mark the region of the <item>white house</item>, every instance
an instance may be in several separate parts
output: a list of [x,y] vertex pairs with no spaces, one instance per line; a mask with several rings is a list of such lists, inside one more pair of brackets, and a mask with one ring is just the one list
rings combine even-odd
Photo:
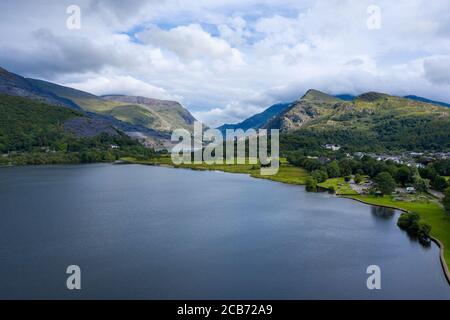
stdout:
[[327,144],[326,143],[325,148],[333,151],[338,151],[342,148],[338,145],[331,144]]
[[416,189],[413,187],[407,187],[406,189],[407,193],[410,193],[411,194],[416,192]]

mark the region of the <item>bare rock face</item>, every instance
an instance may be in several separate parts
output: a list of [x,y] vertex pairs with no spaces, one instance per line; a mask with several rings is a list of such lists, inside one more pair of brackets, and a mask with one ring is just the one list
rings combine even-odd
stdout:
[[94,119],[83,117],[78,117],[67,120],[64,124],[64,130],[77,136],[87,138],[95,137],[102,134],[106,134],[112,136],[118,135],[118,131],[108,122],[103,120],[98,119]]
[[[181,104],[175,101],[161,100],[137,96],[108,95],[101,98],[111,101],[123,103],[123,106],[119,106],[121,114],[124,118],[130,117],[132,121],[145,121],[153,129],[167,132],[182,128],[192,132],[194,122],[197,120]],[[144,110],[137,109],[137,107],[144,108]]]
[[299,129],[318,118],[328,114],[337,107],[338,104],[342,102],[341,100],[316,90],[311,89],[300,99],[290,107],[266,125],[265,128],[270,129],[279,129],[283,132]]
[[170,132],[175,128],[182,128],[192,131],[195,118],[177,102],[140,97],[116,96],[108,96],[104,98],[82,91],[40,80],[26,78],[8,71],[0,67],[0,93],[40,101],[56,106],[66,107],[78,111],[87,118],[70,121],[66,123],[66,129],[78,135],[87,137],[103,133],[116,135],[118,130],[128,134],[135,132],[157,142],[162,144],[170,142]]

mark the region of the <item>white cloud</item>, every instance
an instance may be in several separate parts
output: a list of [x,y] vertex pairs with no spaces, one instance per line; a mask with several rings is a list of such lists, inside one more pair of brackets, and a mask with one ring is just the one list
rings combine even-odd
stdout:
[[361,93],[365,91],[383,91],[397,95],[415,94],[450,102],[450,27],[449,20],[450,4],[448,0],[400,0],[396,1],[380,0],[376,3],[381,9],[381,30],[367,30],[367,8],[374,1],[364,0],[279,0],[202,0],[182,1],[174,0],[156,1],[77,0],[82,10],[82,29],[72,32],[65,28],[66,8],[73,1],[18,0],[13,2],[0,1],[0,65],[22,74],[73,85],[81,89],[100,94],[113,93],[135,94],[182,99],[185,105],[199,117],[211,125],[221,122],[236,122],[276,102],[295,100],[311,87],[332,93]]
[[196,119],[202,122],[207,124],[212,127],[217,127],[225,123],[234,123],[239,122],[243,119],[247,118],[255,114],[263,111],[265,109],[260,107],[249,105],[244,106],[238,102],[233,102],[222,108],[214,108],[208,111],[204,111],[194,112],[193,114]]
[[129,76],[110,76],[108,77],[99,77],[87,79],[86,81],[75,83],[66,83],[65,85],[84,91],[90,92],[98,95],[119,94],[139,96],[149,97],[166,100],[180,100],[180,97],[170,95],[167,91],[162,88],[152,85]]
[[196,24],[191,24],[187,26],[180,26],[166,31],[154,26],[151,27],[136,36],[145,43],[168,50],[174,53],[183,60],[208,59],[220,60],[238,65],[243,63],[239,50],[233,48],[223,39],[215,37],[204,31],[200,25]]

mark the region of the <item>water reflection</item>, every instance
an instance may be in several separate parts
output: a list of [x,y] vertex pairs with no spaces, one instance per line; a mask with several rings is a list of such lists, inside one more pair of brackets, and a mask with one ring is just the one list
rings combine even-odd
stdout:
[[[450,289],[442,272],[438,249],[434,244],[426,251],[415,241],[410,241],[397,226],[395,210],[376,207],[371,208],[361,203],[324,194],[306,193],[304,188],[256,179],[241,175],[139,166],[89,165],[85,166],[18,167],[0,171],[0,299],[194,299],[450,299]],[[79,265],[82,270],[82,290],[75,293],[66,289],[67,265]],[[382,268],[382,289],[376,292],[367,289],[366,267],[374,264]]]
[[389,220],[394,216],[395,212],[395,210],[390,208],[376,206],[372,206],[371,208],[371,212],[373,216],[387,220]]

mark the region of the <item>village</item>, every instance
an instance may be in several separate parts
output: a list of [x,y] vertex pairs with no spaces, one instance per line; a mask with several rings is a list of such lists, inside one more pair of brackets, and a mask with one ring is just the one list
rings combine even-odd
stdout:
[[[379,162],[392,163],[398,166],[406,166],[416,171],[420,169],[425,169],[428,165],[438,161],[450,159],[450,152],[428,152],[406,151],[399,153],[382,153],[364,152],[344,153],[345,158],[353,160],[360,161],[365,157],[369,157]],[[350,194],[369,195],[369,194],[382,196],[380,191],[376,191],[376,183],[367,176],[356,179],[354,175],[351,175],[334,182],[335,192],[341,195]],[[416,200],[437,199],[442,200],[444,197],[444,193],[436,188],[427,181],[425,190],[416,187],[414,183],[403,185],[397,185],[392,194],[398,200]],[[308,159],[315,160],[324,166],[333,161],[329,157],[322,155],[320,156],[307,156]],[[342,152],[342,146],[335,144],[324,144],[322,148],[335,152]],[[331,184],[326,182],[318,185],[327,187]],[[444,178],[448,181],[448,177]]]

